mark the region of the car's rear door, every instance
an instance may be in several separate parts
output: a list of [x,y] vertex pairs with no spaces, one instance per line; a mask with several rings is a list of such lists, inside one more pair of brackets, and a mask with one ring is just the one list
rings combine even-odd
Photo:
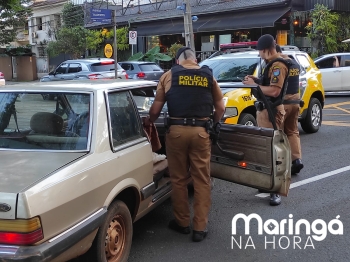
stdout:
[[278,192],[280,195],[287,196],[289,189],[291,178],[291,156],[289,143],[287,137],[282,131],[265,128],[251,126],[222,124],[218,144],[212,147],[211,166],[211,176],[217,178],[233,182],[239,184],[272,192]]

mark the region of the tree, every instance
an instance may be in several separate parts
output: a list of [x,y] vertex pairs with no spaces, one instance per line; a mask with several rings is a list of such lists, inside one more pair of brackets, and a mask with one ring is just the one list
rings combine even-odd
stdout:
[[62,53],[68,54],[72,54],[74,59],[80,58],[81,55],[88,49],[93,49],[97,47],[100,42],[96,40],[96,36],[95,31],[89,30],[81,26],[69,27],[64,26],[58,31],[57,36],[57,41],[53,41],[49,43],[47,47],[47,51],[50,56],[56,56]]
[[27,22],[28,18],[30,17],[32,12],[30,6],[30,0],[0,0],[0,11],[1,9],[0,16],[0,45],[6,45],[12,42],[16,39],[17,31],[19,28],[23,28]]
[[145,54],[144,54],[141,52],[137,53],[129,58],[128,60],[131,61],[147,61],[151,62],[164,61],[171,61],[172,59],[173,58],[169,56],[160,52],[160,48],[158,45],[150,50]]
[[317,50],[312,56],[319,56],[324,54],[337,52],[340,45],[341,45],[341,41],[338,40],[339,36],[339,30],[338,26],[339,18],[340,17],[338,13],[333,12],[325,6],[320,4],[316,4],[314,9],[311,11],[311,15],[312,23],[306,27],[308,37],[310,38]]
[[70,2],[66,4],[65,4],[62,11],[62,19],[65,27],[71,28],[73,27],[80,26],[84,26],[84,11],[82,6],[78,5],[74,5],[74,4]]

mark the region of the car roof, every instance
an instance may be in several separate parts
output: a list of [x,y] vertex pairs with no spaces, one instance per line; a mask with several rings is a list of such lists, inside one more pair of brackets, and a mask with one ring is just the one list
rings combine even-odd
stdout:
[[81,59],[67,60],[63,62],[66,63],[81,62],[90,63],[97,63],[101,61],[114,61],[114,59],[106,58],[89,58],[85,59]]
[[120,61],[117,63],[126,63],[141,64],[155,64],[158,65],[154,62],[144,61]]
[[134,80],[130,79],[126,80],[116,80],[112,79],[110,80],[77,80],[63,81],[43,82],[21,83],[16,84],[12,85],[6,85],[1,88],[0,92],[18,91],[23,92],[46,91],[81,92],[93,92],[99,90],[112,90],[135,89],[145,87],[156,87],[157,83],[152,81],[140,80]]
[[[241,52],[226,54],[221,55],[211,58],[210,60],[228,59],[233,58],[259,58],[259,52],[257,51],[247,51],[245,52]],[[282,52],[284,53],[282,54],[290,55],[303,54],[307,54],[306,52],[294,50],[287,50]],[[205,61],[204,59],[203,61]]]

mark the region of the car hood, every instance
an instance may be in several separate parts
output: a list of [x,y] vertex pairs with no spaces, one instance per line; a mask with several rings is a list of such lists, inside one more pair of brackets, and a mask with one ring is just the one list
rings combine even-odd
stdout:
[[244,85],[240,82],[221,82],[223,83],[218,83],[223,94],[224,95],[229,92],[236,90],[240,88],[248,88],[249,86]]
[[33,184],[40,179],[50,174],[56,170],[86,154],[83,152],[76,153],[64,152],[33,152],[25,151],[27,152],[13,151],[1,151],[0,154],[0,192],[7,193],[18,193],[22,191],[27,187]]

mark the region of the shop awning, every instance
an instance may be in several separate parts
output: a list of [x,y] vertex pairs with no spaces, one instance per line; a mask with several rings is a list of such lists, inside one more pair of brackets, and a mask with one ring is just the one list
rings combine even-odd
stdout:
[[[241,29],[245,29],[269,27],[273,27],[276,20],[277,20],[286,14],[290,10],[289,6],[284,8],[279,8],[259,10],[254,10],[247,12],[222,13],[209,16],[198,16],[198,21],[193,23],[193,29],[194,33],[199,32],[204,32],[219,31]],[[184,33],[184,23],[183,19],[161,20],[140,24],[132,24],[135,26],[139,36],[145,36],[168,35]]]

